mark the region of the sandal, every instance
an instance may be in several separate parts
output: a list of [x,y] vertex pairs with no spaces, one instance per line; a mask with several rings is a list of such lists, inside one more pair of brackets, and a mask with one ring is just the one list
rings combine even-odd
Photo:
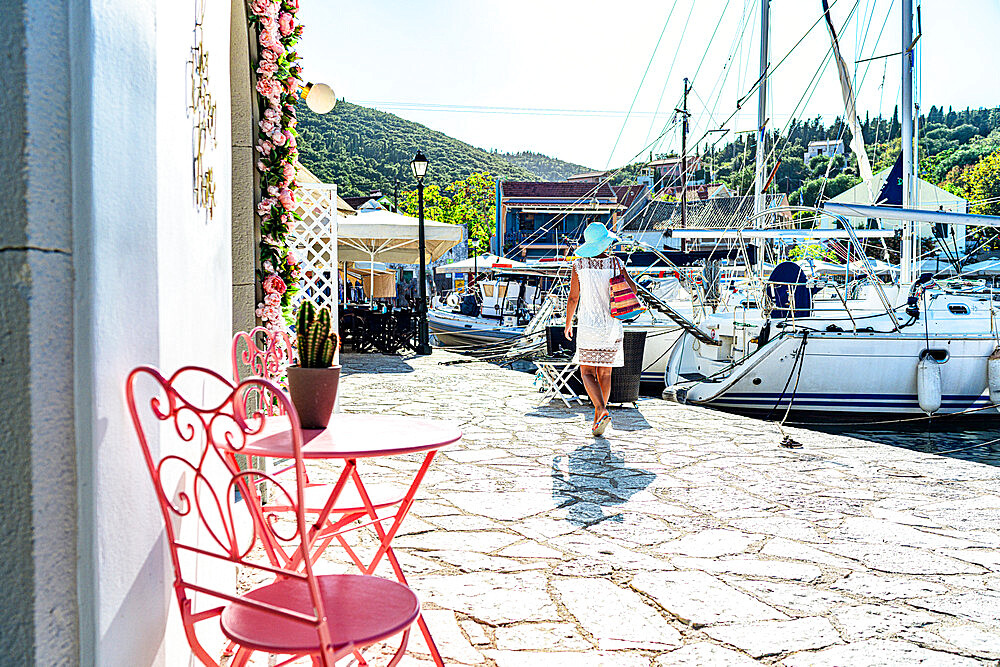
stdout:
[[602,436],[611,422],[610,414],[606,413],[601,416],[596,424],[592,429],[593,436]]

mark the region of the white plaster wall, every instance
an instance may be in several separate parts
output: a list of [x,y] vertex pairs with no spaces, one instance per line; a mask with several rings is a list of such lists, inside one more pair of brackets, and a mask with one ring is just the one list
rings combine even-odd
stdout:
[[[160,327],[158,367],[170,371],[186,365],[205,366],[228,376],[232,322],[231,207],[231,134],[229,68],[230,4],[211,0],[178,0],[170,3],[158,2],[156,21],[157,68],[157,136],[158,298]],[[196,118],[188,110],[191,89],[190,52],[196,38],[194,29],[196,14],[204,5],[204,20],[201,37],[210,70],[208,88],[216,107],[215,148],[202,147],[206,167],[212,167],[216,188],[213,215],[195,205],[192,163],[195,149],[192,128]],[[171,595],[164,655],[164,665],[198,664],[188,649],[175,600]],[[235,570],[209,558],[198,564],[199,575],[225,588],[227,583],[235,590]],[[209,636],[207,632],[217,624],[203,623],[203,639],[222,648],[221,631]],[[219,604],[209,599],[200,609]]]
[[217,185],[215,216],[210,221],[194,207],[192,195],[192,121],[186,111],[190,82],[186,64],[194,41],[195,0],[93,0],[87,7],[73,9],[76,44],[74,132],[74,243],[76,250],[76,395],[79,457],[80,529],[81,664],[107,665],[184,665],[192,660],[179,626],[160,514],[123,401],[123,383],[129,370],[139,364],[154,364],[168,374],[184,363],[201,364],[226,372],[231,312],[230,220],[229,215],[231,164],[225,138],[229,136],[229,4],[209,1],[204,33],[217,109],[217,132],[224,146],[211,157]]

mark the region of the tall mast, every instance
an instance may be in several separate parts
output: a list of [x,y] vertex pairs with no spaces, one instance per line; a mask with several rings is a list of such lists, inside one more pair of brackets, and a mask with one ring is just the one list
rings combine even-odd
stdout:
[[761,25],[760,76],[758,92],[758,118],[755,175],[754,213],[759,215],[764,209],[765,150],[764,141],[767,121],[766,110],[768,83],[767,75],[769,63],[769,6],[770,0],[761,0]]
[[687,196],[687,178],[688,174],[687,163],[687,145],[686,141],[688,130],[688,120],[689,114],[687,108],[687,98],[689,90],[688,83],[688,79],[684,78],[683,82],[682,123],[682,132],[681,157],[682,161],[681,168],[681,226],[686,228]]
[[[916,183],[913,132],[913,19],[912,0],[902,0],[901,14],[902,18],[902,66],[901,99],[902,113],[901,128],[902,172],[902,208],[909,208],[916,202],[913,194]],[[914,223],[906,220],[903,224],[903,233],[901,243],[901,283],[906,284],[914,279],[913,271],[916,258],[914,235]]]

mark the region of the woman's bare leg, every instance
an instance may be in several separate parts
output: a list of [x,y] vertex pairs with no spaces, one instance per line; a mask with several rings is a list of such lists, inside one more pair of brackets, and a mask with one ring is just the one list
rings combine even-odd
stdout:
[[605,411],[607,411],[607,404],[610,397],[611,389],[611,380],[612,368],[608,367],[598,367],[598,380],[601,390]]
[[[581,373],[584,386],[594,406],[594,425],[596,426],[598,420],[606,411],[606,402],[604,396],[604,392],[599,380],[599,368],[587,365],[580,365]],[[610,389],[610,383],[608,385]]]

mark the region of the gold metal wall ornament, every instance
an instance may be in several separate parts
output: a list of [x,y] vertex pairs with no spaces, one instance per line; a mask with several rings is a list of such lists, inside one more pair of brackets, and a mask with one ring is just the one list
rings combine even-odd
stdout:
[[210,220],[214,212],[216,187],[213,168],[207,164],[206,153],[215,149],[217,145],[216,132],[216,106],[209,89],[208,54],[204,47],[203,36],[203,25],[205,9],[205,0],[197,0],[196,5],[196,19],[194,33],[194,44],[191,48],[191,56],[188,62],[190,74],[190,98],[188,104],[188,114],[193,120],[193,186],[194,202],[199,209],[205,209]]

